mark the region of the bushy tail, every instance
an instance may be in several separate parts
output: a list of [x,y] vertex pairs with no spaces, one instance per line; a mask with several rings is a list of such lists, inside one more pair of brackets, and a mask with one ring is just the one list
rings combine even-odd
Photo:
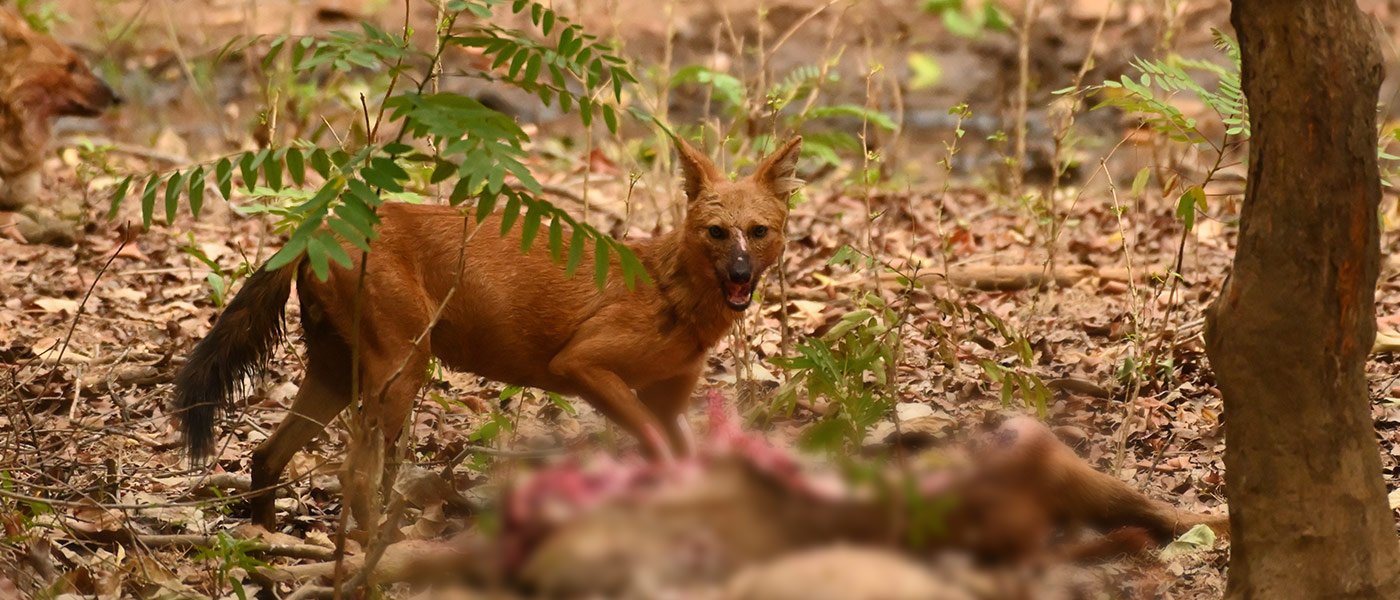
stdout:
[[213,453],[214,445],[214,423],[230,404],[234,395],[243,392],[247,378],[259,374],[283,334],[285,306],[298,270],[299,260],[274,271],[260,270],[250,277],[244,287],[229,304],[207,336],[195,346],[186,363],[176,377],[174,405],[185,445],[192,459],[201,462]]

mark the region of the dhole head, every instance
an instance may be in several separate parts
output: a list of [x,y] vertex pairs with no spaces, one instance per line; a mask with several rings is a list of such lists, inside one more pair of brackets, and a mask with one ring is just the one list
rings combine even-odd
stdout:
[[731,181],[705,156],[680,139],[676,138],[688,204],[683,233],[686,260],[695,267],[705,266],[714,273],[717,290],[731,310],[744,311],[751,302],[755,284],[764,271],[778,260],[784,247],[784,230],[790,196],[802,183],[795,175],[801,144],[801,137],[793,137],[762,161],[751,174],[737,181]]
[[95,117],[120,100],[109,86],[93,73],[81,56],[52,37],[33,31],[21,16],[9,9],[0,9],[0,87],[0,97],[14,108],[37,119],[61,116]]

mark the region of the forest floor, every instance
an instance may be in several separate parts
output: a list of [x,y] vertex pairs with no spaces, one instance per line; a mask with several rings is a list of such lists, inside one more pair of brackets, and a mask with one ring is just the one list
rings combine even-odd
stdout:
[[[943,119],[889,142],[882,184],[853,184],[856,165],[813,172],[788,222],[783,290],[771,275],[738,331],[714,351],[702,386],[723,388],[748,409],[764,406],[789,374],[769,360],[788,355],[804,340],[823,335],[873,290],[913,316],[901,337],[894,412],[871,427],[862,445],[872,453],[890,442],[895,422],[944,437],[1007,413],[1039,414],[1029,398],[988,375],[987,361],[1051,389],[1042,417],[1088,461],[1151,495],[1197,512],[1223,511],[1223,411],[1202,346],[1202,315],[1229,272],[1237,230],[1241,166],[1207,189],[1211,199],[1188,234],[1177,216],[1176,195],[1162,199],[1163,178],[1190,178],[1194,151],[1168,166],[1160,157],[1168,146],[1115,117],[1085,116],[1079,173],[1056,192],[1049,217],[1008,196],[995,174],[1002,147],[982,141],[1003,124],[979,125],[947,178],[941,166],[951,122]],[[44,171],[52,201],[76,208],[84,225],[74,246],[29,245],[0,237],[0,469],[4,498],[6,534],[45,530],[66,588],[79,594],[160,596],[155,589],[217,593],[217,555],[97,541],[105,531],[206,534],[247,522],[241,504],[214,505],[193,496],[188,483],[205,473],[186,464],[167,407],[173,374],[219,313],[203,256],[227,273],[270,257],[281,239],[264,222],[213,203],[197,222],[187,216],[142,232],[134,205],[107,220],[109,176],[79,182],[81,158],[71,147],[51,157]],[[68,142],[93,134],[119,143],[110,160],[125,172],[161,169],[251,146],[249,130],[221,123],[248,121],[249,95],[236,75],[216,79],[222,91],[201,105],[178,72],[185,52],[218,47],[219,31],[180,25],[177,43],[164,33],[138,36],[103,62],[118,88],[143,94],[106,120],[69,127]],[[502,386],[468,374],[440,372],[413,415],[413,462],[439,466],[471,443],[506,450],[579,447],[606,427],[582,401],[565,411],[538,393],[501,399]],[[554,127],[540,116],[530,166],[542,182],[586,194],[590,222],[619,236],[644,237],[671,227],[676,215],[674,176],[641,166],[624,141],[606,137],[586,153],[575,130]],[[282,532],[310,545],[330,542],[342,507],[335,475],[347,436],[336,426],[295,459],[286,476],[297,479]],[[279,423],[299,380],[297,303],[289,303],[290,340],[223,435],[214,471],[247,474],[249,451]],[[1114,598],[1220,598],[1229,548],[1223,543],[1164,561],[1125,561],[1098,568],[1115,581]],[[1379,353],[1369,365],[1373,408],[1389,490],[1400,490],[1400,361]],[[900,22],[913,41],[891,52],[926,50],[944,59],[945,73],[994,67],[1006,76],[1007,42],[992,35],[972,52],[946,35],[925,34],[914,16]],[[1400,324],[1400,208],[1386,196],[1377,312],[1383,333]],[[975,80],[940,87],[905,102],[906,116],[943,114],[956,102],[969,101],[976,115],[998,115],[1006,93]],[[1135,2],[1105,30],[1118,61],[1105,54],[1088,81],[1101,80],[1134,53],[1151,53],[1156,35]],[[92,16],[68,6],[77,38],[132,18],[152,31],[167,31],[163,3],[114,2]],[[1100,3],[1084,1],[1051,12],[1044,30],[1081,61]],[[1005,271],[1045,269],[1051,248],[1056,269],[1075,276],[1045,288],[998,290],[946,283],[944,273],[986,281]],[[665,24],[621,22],[629,2],[591,18],[606,32],[616,28],[643,65],[656,54]],[[900,269],[928,275],[929,286],[902,294],[898,283],[831,260],[849,246]],[[1198,3],[1183,24],[1179,47],[1209,52],[1208,26],[1227,27],[1222,3]],[[703,58],[716,15],[691,6],[676,18],[695,47],[677,51],[676,65]],[[458,468],[453,483],[463,489],[510,477],[517,465],[484,455]],[[802,408],[762,424],[775,440],[792,445],[817,417]],[[289,17],[258,20],[273,33],[291,21],[314,31],[316,16],[296,13],[301,3],[286,3]],[[37,572],[15,546],[0,557],[11,580]],[[394,22],[393,9],[322,1],[348,12]],[[1033,98],[1028,116],[1047,132],[1048,93]],[[1156,166],[1151,185],[1136,191],[1131,181],[1143,165]],[[864,96],[859,64],[840,93]],[[796,55],[824,46],[819,34],[794,41]],[[243,4],[212,2],[204,20]],[[781,7],[800,16],[817,3],[791,2]],[[558,203],[577,215],[586,208],[566,194]],[[491,434],[487,425],[503,416],[513,427]],[[1015,351],[1022,338],[1032,352],[1028,362]],[[1066,75],[1045,73],[1043,91]],[[677,107],[673,122],[698,108]],[[734,20],[754,19],[736,6]],[[1046,149],[1048,134],[1030,140]],[[229,28],[249,27],[229,16]]]

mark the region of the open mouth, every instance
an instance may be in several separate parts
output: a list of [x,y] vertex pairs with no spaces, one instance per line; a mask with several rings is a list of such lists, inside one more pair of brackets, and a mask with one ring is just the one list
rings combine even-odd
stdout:
[[752,281],[745,283],[736,283],[725,281],[722,286],[725,293],[725,299],[727,304],[732,310],[739,311],[745,310],[751,303],[754,286]]
[[86,100],[70,100],[66,105],[61,108],[60,115],[83,118],[99,117],[109,105],[108,103],[98,102]]
[[118,96],[109,88],[104,85],[97,90],[86,94],[81,98],[72,100],[69,107],[70,109],[69,116],[82,117],[99,117],[109,108],[123,104],[123,99]]

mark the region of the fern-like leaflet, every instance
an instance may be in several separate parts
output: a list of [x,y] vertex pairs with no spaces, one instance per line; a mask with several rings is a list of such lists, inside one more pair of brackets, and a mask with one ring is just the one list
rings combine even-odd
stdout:
[[[474,200],[477,221],[499,211],[502,234],[521,226],[522,251],[528,251],[543,229],[553,258],[576,272],[587,244],[594,248],[596,285],[605,286],[614,256],[628,288],[649,279],[641,263],[628,248],[537,196],[541,187],[523,162],[530,137],[510,118],[469,97],[451,93],[424,93],[426,75],[418,87],[388,95],[379,112],[401,132],[388,144],[367,143],[352,151],[299,139],[284,146],[242,152],[189,168],[124,178],[113,188],[111,214],[115,215],[138,181],[143,225],[152,227],[158,200],[163,200],[165,221],[174,223],[183,197],[195,219],[201,215],[206,194],[213,189],[226,201],[233,201],[236,193],[254,200],[239,211],[274,216],[276,229],[289,235],[286,244],[263,265],[272,270],[304,256],[315,276],[325,280],[332,263],[348,268],[353,264],[345,243],[367,253],[376,235],[377,209],[388,201],[422,201],[421,191],[438,184],[450,184],[449,202],[455,206]],[[512,84],[568,111],[575,109],[586,126],[600,113],[608,129],[615,133],[625,86],[635,82],[624,61],[607,46],[540,2],[517,0],[509,6],[513,14],[527,12],[547,42],[537,41],[525,33],[482,23],[459,33],[450,26],[461,12],[487,18],[501,2],[489,0],[453,0],[445,6],[454,13],[439,33],[438,48],[450,45],[479,48],[493,60],[491,70],[476,74]],[[365,23],[358,32],[335,32],[324,38],[273,37],[262,62],[265,68],[284,55],[297,76],[315,80],[327,71],[384,70],[405,75],[409,60],[422,57],[404,38]],[[440,53],[429,58],[429,74],[436,66]]]

